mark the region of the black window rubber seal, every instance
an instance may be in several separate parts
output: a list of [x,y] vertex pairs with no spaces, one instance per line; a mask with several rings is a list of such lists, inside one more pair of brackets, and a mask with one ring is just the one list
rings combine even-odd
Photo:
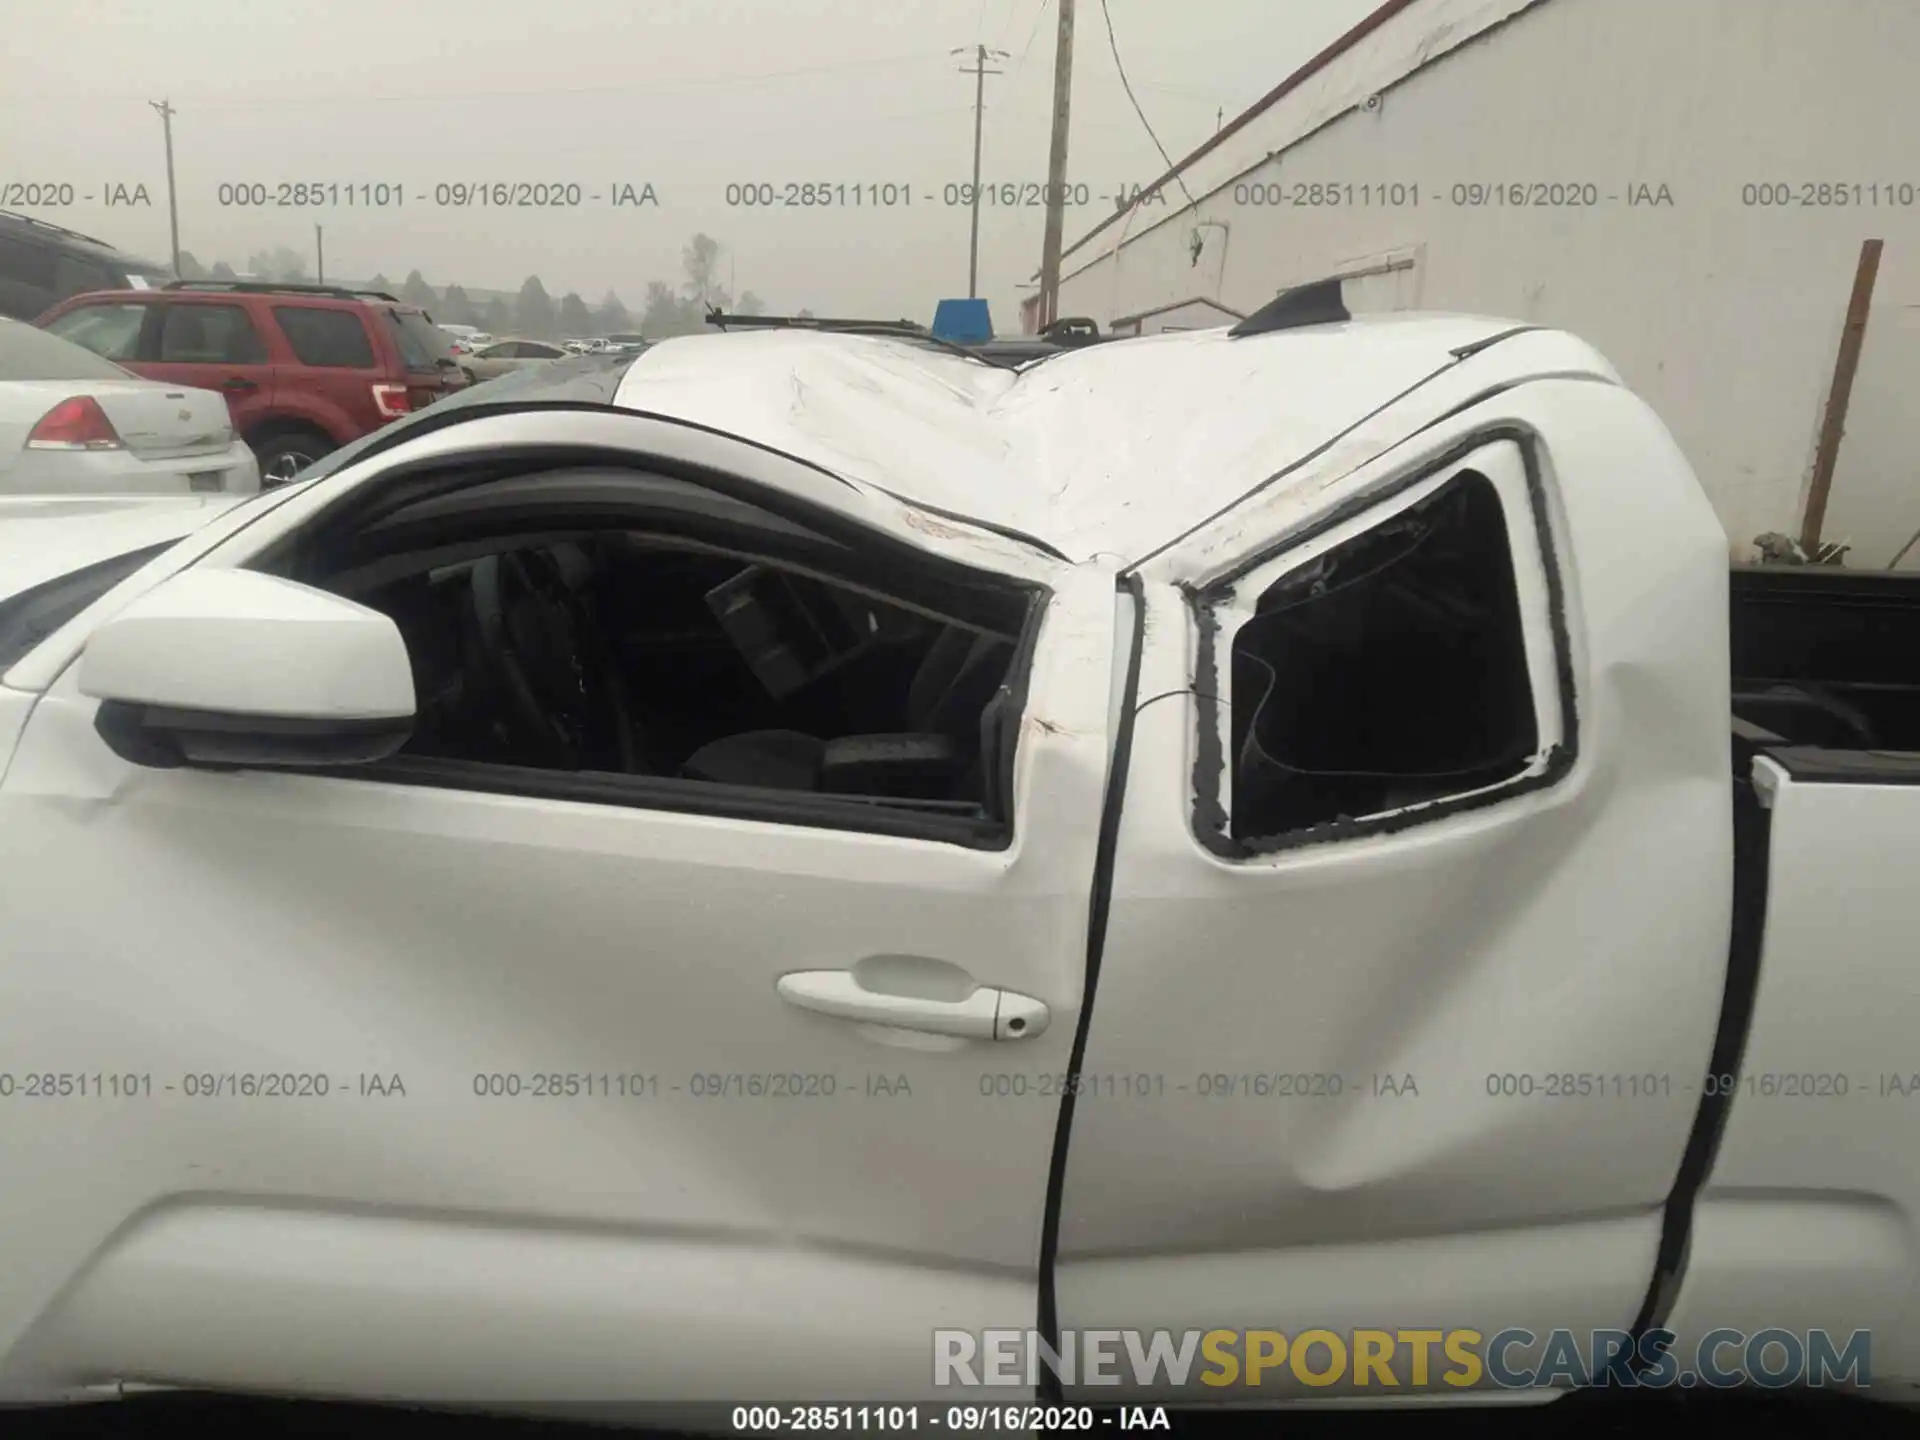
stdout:
[[[1133,624],[1126,673],[1100,822],[1090,896],[1087,953],[1081,1002],[1056,1124],[1056,1133],[1050,1162],[1039,1258],[1037,1330],[1055,1354],[1061,1353],[1056,1285],[1060,1227],[1078,1079],[1084,1064],[1111,905],[1119,834],[1137,713],[1146,620],[1143,583],[1137,571],[1122,574],[1118,585],[1133,598]],[[1048,1368],[1039,1385],[1044,1402],[1055,1405],[1063,1399],[1059,1377]]]
[[[1564,588],[1535,434],[1528,426],[1502,420],[1469,433],[1444,452],[1382,486],[1356,496],[1282,536],[1201,591],[1187,590],[1198,636],[1194,687],[1198,718],[1191,827],[1197,841],[1220,859],[1238,861],[1285,853],[1305,846],[1404,831],[1556,786],[1571,772],[1579,756],[1580,721]],[[1219,624],[1215,608],[1248,573],[1348,521],[1358,518],[1500,442],[1514,442],[1520,452],[1528,495],[1528,507],[1543,565],[1549,626],[1555,653],[1555,682],[1562,718],[1562,735],[1537,768],[1483,790],[1447,797],[1411,810],[1374,817],[1327,822],[1277,835],[1235,839],[1226,807],[1227,759],[1220,735],[1220,683]]]
[[320,768],[304,766],[244,767],[323,778],[578,803],[641,811],[694,815],[952,844],[987,851],[1006,850],[1012,843],[1013,827],[1007,820],[916,809],[909,804],[889,804],[871,797],[819,795],[813,792],[766,789],[663,777],[543,770],[538,768],[398,755],[391,759],[356,765]]
[[[1752,773],[1758,745],[1736,733],[1733,742],[1733,836],[1732,913],[1723,996],[1707,1072],[1708,1076],[1731,1076],[1739,1073],[1757,1000],[1770,886],[1771,809],[1761,797]],[[1698,1198],[1717,1156],[1735,1098],[1729,1087],[1703,1083],[1701,1099],[1664,1209],[1654,1271],[1640,1310],[1630,1329],[1631,1342],[1622,1357],[1630,1375],[1638,1375],[1651,1367],[1664,1347],[1650,1344],[1651,1332],[1665,1329],[1684,1280]]]

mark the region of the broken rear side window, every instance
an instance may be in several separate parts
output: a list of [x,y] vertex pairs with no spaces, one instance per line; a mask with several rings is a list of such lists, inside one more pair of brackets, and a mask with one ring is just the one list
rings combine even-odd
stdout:
[[1273,839],[1327,824],[1377,815],[1491,787],[1524,773],[1537,755],[1541,736],[1527,664],[1523,622],[1503,508],[1493,483],[1469,470],[1375,529],[1335,548],[1272,584],[1234,640],[1231,677],[1232,835],[1242,841]]

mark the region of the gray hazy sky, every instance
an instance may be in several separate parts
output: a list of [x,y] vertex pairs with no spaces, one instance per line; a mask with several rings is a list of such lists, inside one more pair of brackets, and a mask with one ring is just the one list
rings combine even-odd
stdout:
[[[937,297],[966,294],[968,210],[945,205],[945,186],[971,178],[973,81],[951,49],[981,43],[1011,52],[986,82],[983,180],[1038,183],[1046,178],[1057,0],[325,0],[15,0],[0,58],[0,182],[72,182],[80,195],[144,182],[152,208],[106,208],[100,200],[33,212],[163,261],[169,249],[161,123],[148,100],[172,99],[182,246],[206,264],[281,244],[312,252],[314,222],[324,223],[328,272],[354,278],[420,269],[429,281],[510,290],[537,273],[556,298],[572,289],[594,304],[610,287],[636,307],[650,279],[679,281],[681,245],[698,230],[723,242],[738,290],[754,289],[775,310],[929,318]],[[1148,119],[1176,160],[1363,15],[1376,0],[1108,0],[1120,53]],[[1097,197],[1154,179],[1165,167],[1118,81],[1100,0],[1078,0],[1069,177]],[[1038,266],[1044,210],[982,205],[980,274],[998,329],[1014,330],[1022,284]],[[401,185],[398,209],[252,210],[218,204],[223,181]],[[807,182],[907,187],[910,205],[753,210],[728,205],[728,184]],[[604,198],[570,211],[436,207],[437,185],[491,181],[575,183]],[[618,184],[653,185],[659,205],[615,209],[607,198]],[[1067,212],[1069,243],[1101,213],[1098,199]]]

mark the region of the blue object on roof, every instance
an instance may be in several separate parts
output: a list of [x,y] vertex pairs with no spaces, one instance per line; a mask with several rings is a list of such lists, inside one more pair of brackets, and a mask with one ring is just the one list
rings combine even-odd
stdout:
[[958,343],[981,343],[992,339],[994,334],[987,301],[983,298],[967,299],[944,299],[938,302],[932,328],[934,337]]

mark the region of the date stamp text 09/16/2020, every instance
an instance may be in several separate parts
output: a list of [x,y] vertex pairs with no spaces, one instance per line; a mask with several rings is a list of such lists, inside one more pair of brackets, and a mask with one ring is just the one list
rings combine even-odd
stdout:
[[1443,1076],[1396,1072],[1212,1071],[1187,1075],[983,1071],[974,1076],[918,1077],[895,1071],[698,1071],[503,1069],[429,1078],[392,1069],[249,1071],[204,1068],[166,1075],[144,1067],[0,1069],[0,1103],[203,1101],[207,1100],[472,1099],[500,1102],[585,1101],[665,1102],[898,1100],[937,1093],[949,1101],[964,1093],[989,1104],[1066,1099],[1171,1103],[1227,1101],[1403,1103],[1408,1101],[1585,1104],[1609,1101],[1651,1103],[1715,1097],[1753,1101],[1854,1103],[1920,1098],[1920,1071],[1884,1069],[1869,1073],[1760,1070],[1682,1078],[1662,1073],[1512,1072]]
[[[220,209],[348,212],[413,208],[436,210],[659,210],[673,199],[740,210],[809,211],[979,208],[1007,210],[1042,210],[1056,198],[1068,209],[1173,211],[1196,199],[1203,210],[1226,208],[1301,212],[1355,210],[1581,211],[1670,210],[1693,198],[1760,211],[1912,210],[1920,207],[1920,179],[1777,179],[1719,184],[1706,196],[1684,195],[1666,180],[1626,178],[1482,178],[1435,182],[1389,177],[1311,180],[1241,179],[1194,197],[1167,179],[1106,185],[1077,181],[1055,186],[1040,181],[916,182],[906,179],[737,179],[680,188],[641,178],[516,180],[463,177],[411,184],[395,179],[232,180],[218,183],[208,197]],[[0,209],[151,208],[165,201],[165,187],[141,180],[54,177],[0,179]]]

